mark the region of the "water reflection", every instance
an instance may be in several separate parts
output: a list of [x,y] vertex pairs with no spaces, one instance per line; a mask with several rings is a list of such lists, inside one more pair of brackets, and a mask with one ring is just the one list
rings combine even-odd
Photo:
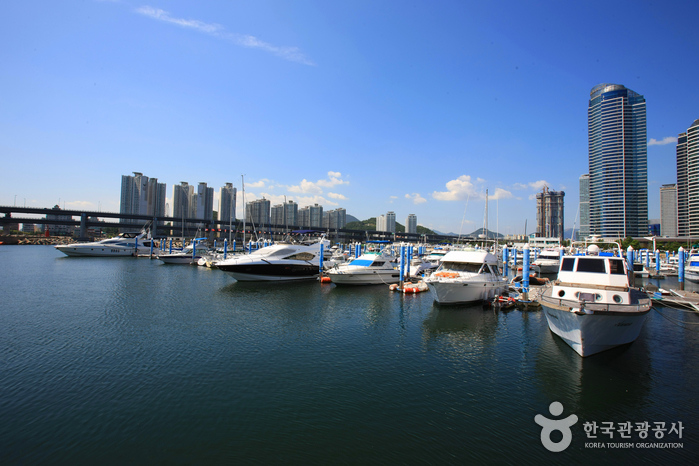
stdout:
[[482,306],[459,306],[441,307],[437,304],[433,304],[432,310],[425,319],[422,326],[423,330],[422,334],[423,346],[427,349],[438,349],[448,352],[449,356],[455,358],[471,356],[482,353],[491,345],[495,344],[500,314],[492,310],[484,310]]

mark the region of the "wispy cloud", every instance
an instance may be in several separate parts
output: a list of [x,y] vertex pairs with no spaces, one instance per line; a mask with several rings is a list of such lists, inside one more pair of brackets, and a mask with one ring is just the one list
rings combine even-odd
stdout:
[[436,191],[432,193],[432,197],[437,200],[444,201],[453,201],[466,199],[469,196],[477,196],[478,194],[470,176],[466,175],[462,175],[456,179],[448,182],[446,184],[447,191],[440,192]]
[[305,56],[298,47],[278,46],[270,44],[250,35],[227,32],[222,25],[215,23],[207,23],[199,20],[178,18],[172,16],[166,11],[148,6],[143,6],[134,10],[139,14],[164,22],[190,29],[232,42],[236,45],[249,48],[253,48],[262,50],[284,59],[306,65],[315,66],[316,64]]
[[511,192],[501,188],[496,188],[494,193],[491,195],[491,199],[496,200],[512,198],[514,197],[512,193]]
[[418,193],[414,193],[410,194],[405,194],[405,198],[410,199],[412,200],[415,205],[416,205],[427,202],[427,200]]
[[249,182],[247,183],[247,187],[252,188],[261,188],[265,187],[267,181],[268,182],[270,181],[267,179],[261,179],[261,180],[254,182]]
[[653,138],[650,139],[648,143],[649,146],[656,145],[661,145],[676,144],[677,142],[677,137],[668,136],[659,141]]
[[303,179],[299,185],[286,186],[290,192],[299,193],[314,193],[319,194],[323,193],[323,188],[330,188],[336,186],[349,184],[350,181],[342,180],[342,174],[339,172],[328,171],[328,179],[320,180],[313,182]]
[[338,193],[328,192],[328,197],[329,197],[333,199],[343,200],[347,200],[347,197],[343,195]]

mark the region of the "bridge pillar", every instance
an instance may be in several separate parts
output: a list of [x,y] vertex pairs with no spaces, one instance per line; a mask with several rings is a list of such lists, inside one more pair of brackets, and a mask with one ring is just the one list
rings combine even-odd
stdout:
[[87,216],[86,212],[81,214],[80,227],[80,233],[79,235],[81,239],[87,238]]

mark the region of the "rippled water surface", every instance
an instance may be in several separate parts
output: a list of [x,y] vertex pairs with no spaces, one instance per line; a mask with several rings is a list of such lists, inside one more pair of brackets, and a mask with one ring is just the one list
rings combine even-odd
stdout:
[[[478,307],[438,307],[428,293],[409,296],[389,292],[387,287],[340,288],[315,282],[278,284],[238,283],[221,271],[189,266],[170,266],[146,259],[120,258],[68,258],[49,246],[0,246],[2,295],[0,319],[0,460],[3,464],[191,463],[266,464],[442,464],[485,463],[539,464],[544,460],[580,464],[650,461],[694,462],[699,452],[698,364],[699,320],[695,314],[663,308],[651,313],[637,342],[583,360],[549,330],[542,312],[496,312]],[[633,431],[629,440],[599,434],[596,440],[586,439],[583,422],[683,422],[683,435],[665,433],[664,440],[642,439]],[[572,427],[573,443],[562,453],[547,452],[540,442],[541,427],[533,421],[538,413],[552,418],[547,409],[554,400],[564,404],[563,418],[573,412],[580,420]],[[594,449],[585,446],[589,442],[680,442],[682,449]]]

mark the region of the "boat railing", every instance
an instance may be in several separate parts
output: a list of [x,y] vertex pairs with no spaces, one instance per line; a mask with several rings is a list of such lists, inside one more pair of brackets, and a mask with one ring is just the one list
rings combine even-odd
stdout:
[[560,307],[568,307],[572,312],[575,308],[595,312],[624,313],[634,313],[646,311],[650,310],[651,302],[650,298],[640,298],[637,304],[596,303],[588,301],[571,300],[550,296],[541,295],[540,300],[549,304],[556,305]]

